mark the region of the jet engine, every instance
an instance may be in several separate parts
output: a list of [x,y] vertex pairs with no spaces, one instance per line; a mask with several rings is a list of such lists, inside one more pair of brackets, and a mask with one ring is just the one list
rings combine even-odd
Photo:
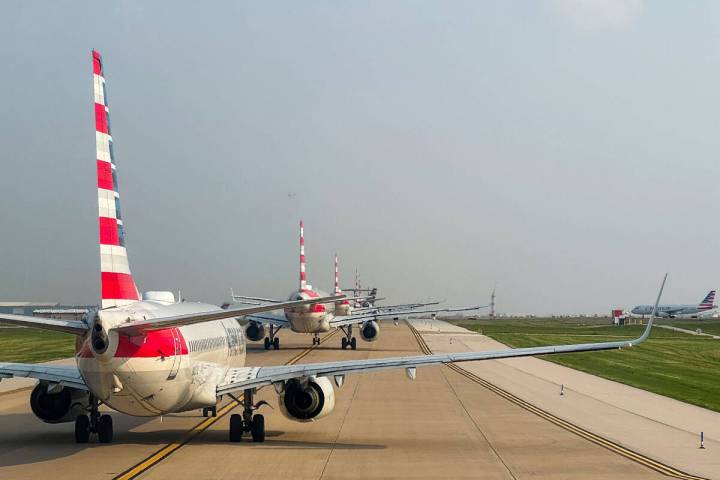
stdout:
[[89,406],[89,395],[88,391],[65,387],[58,386],[59,390],[55,389],[50,389],[47,382],[41,382],[31,391],[30,402],[31,408],[34,414],[44,422],[54,424],[75,421],[77,416],[87,413]]
[[329,414],[333,410],[335,405],[334,390],[330,381],[325,377],[311,377],[303,380],[294,379],[287,381],[280,395],[279,402],[281,412],[288,418],[296,421],[307,422],[321,418]]
[[380,331],[379,326],[377,322],[371,320],[363,323],[360,329],[360,333],[363,340],[370,342],[377,340]]
[[247,324],[245,332],[248,339],[252,341],[258,341],[262,340],[265,336],[265,328],[263,324],[251,321]]

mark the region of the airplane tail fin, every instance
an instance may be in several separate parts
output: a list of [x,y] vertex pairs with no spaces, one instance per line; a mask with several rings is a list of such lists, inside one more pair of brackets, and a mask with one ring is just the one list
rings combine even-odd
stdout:
[[713,308],[714,306],[714,302],[716,290],[711,290],[700,303],[698,307],[701,310],[708,310]]
[[341,290],[339,284],[339,271],[338,260],[338,256],[339,255],[335,254],[334,261],[335,274],[334,281],[334,293],[336,294],[341,293]]
[[299,240],[300,254],[300,268],[299,285],[299,289],[302,291],[307,289],[306,268],[305,258],[304,235],[304,225],[302,220],[300,220],[300,236]]
[[101,308],[114,307],[139,301],[139,294],[130,270],[126,248],[124,227],[121,215],[117,181],[116,167],[113,150],[113,141],[110,130],[109,112],[101,56],[99,52],[92,50],[93,64],[94,104],[96,129],[96,149],[99,220],[99,236],[101,263]]

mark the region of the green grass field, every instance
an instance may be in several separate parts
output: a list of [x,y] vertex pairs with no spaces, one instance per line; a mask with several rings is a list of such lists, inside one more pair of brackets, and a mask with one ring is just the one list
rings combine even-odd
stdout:
[[28,328],[2,327],[0,331],[0,362],[11,362],[34,363],[70,357],[74,356],[74,348],[75,336],[67,334],[51,332]]
[[[590,352],[541,357],[546,360],[713,410],[720,411],[720,341],[705,337],[698,337],[654,327],[650,338],[640,346],[616,351]],[[470,329],[481,332],[512,347],[524,347],[560,344],[597,342],[638,337],[644,327],[637,325],[618,327],[607,324],[609,320],[581,319],[500,319],[493,322],[486,320],[453,322]],[[720,321],[708,320],[699,322],[667,321],[661,322],[689,329],[701,328],[709,333],[720,330]]]

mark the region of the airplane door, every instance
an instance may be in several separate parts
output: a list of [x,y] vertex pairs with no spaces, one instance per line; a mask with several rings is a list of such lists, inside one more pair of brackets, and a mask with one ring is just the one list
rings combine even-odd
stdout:
[[181,345],[181,341],[179,333],[177,328],[173,328],[171,329],[173,340],[173,345],[174,351],[171,370],[166,380],[171,380],[175,379],[179,370],[181,362],[182,356]]

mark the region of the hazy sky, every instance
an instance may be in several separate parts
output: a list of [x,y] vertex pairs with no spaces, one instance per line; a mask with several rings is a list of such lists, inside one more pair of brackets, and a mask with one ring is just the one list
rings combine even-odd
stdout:
[[709,289],[718,287],[718,156],[720,152],[720,2],[543,0],[532,2],[183,2],[7,2],[0,17],[0,229],[0,299],[96,303],[99,276],[91,48],[103,54],[131,269],[141,290],[181,289],[189,299],[222,302],[230,289],[252,295],[285,297],[297,284],[297,221],[305,218],[309,281],[317,287],[332,288],[332,253],[340,253],[342,283],[351,284],[353,268],[391,300],[442,299],[457,305],[487,301],[494,281],[498,282],[498,308],[505,312],[606,312],[612,307],[652,302],[663,272],[670,272],[666,301],[699,302]]

